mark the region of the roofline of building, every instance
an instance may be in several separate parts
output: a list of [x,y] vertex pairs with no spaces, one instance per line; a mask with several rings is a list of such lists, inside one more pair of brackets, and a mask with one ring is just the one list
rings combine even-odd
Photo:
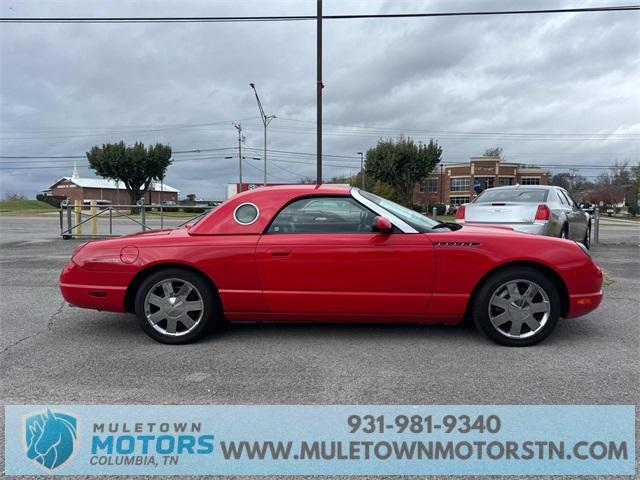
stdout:
[[[110,190],[116,190],[120,188],[113,186],[93,187],[83,187],[78,184],[75,180],[80,180],[84,179],[91,180],[108,180],[106,179],[98,179],[100,178],[93,179],[84,177],[79,177],[74,179],[73,177],[62,177],[52,184],[48,189],[50,190],[62,181],[65,180],[69,181],[74,184],[80,188],[100,188]],[[180,193],[180,190],[176,189],[169,185],[163,183],[163,188],[168,188],[171,190],[159,190],[152,189],[150,184],[150,188],[148,191],[168,193]],[[123,184],[123,190],[127,190],[126,189]]]

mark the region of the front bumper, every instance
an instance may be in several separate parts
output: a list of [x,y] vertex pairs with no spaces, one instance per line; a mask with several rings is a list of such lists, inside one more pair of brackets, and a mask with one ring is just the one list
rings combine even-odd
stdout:
[[62,295],[67,302],[77,307],[116,312],[125,312],[125,298],[128,282],[126,277],[113,272],[91,272],[84,270],[71,260],[63,270],[60,276],[60,288]]
[[570,295],[569,298],[569,308],[565,318],[575,318],[586,314],[598,308],[603,298],[603,292],[601,291],[594,293]]

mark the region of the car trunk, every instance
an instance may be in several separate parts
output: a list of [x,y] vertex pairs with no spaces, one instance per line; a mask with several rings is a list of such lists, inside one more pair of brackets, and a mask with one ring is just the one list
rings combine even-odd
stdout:
[[498,203],[473,203],[465,205],[465,222],[478,223],[491,223],[495,224],[500,223],[512,224],[523,223],[533,223],[535,218],[536,212],[539,204],[535,203],[515,202],[502,202]]

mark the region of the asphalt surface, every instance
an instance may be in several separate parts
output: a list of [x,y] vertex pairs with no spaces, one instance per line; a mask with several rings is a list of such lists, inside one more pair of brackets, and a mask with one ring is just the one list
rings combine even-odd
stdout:
[[[542,345],[518,349],[496,346],[469,326],[350,325],[238,325],[229,327],[191,346],[168,346],[154,342],[141,331],[133,316],[78,309],[65,304],[57,288],[58,275],[78,241],[57,239],[57,218],[0,217],[0,328],[1,396],[4,404],[45,403],[236,404],[628,404],[638,405],[640,274],[640,224],[603,219],[599,244],[593,247],[594,258],[609,273],[603,303],[598,310],[580,319],[560,321],[554,333]],[[4,451],[2,432],[0,451]]]

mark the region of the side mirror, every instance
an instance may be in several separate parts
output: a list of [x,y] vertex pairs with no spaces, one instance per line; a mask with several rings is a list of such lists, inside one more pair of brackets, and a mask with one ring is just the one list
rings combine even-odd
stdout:
[[373,231],[375,232],[387,234],[391,233],[393,230],[393,226],[391,222],[387,218],[380,216],[376,216],[374,222]]

